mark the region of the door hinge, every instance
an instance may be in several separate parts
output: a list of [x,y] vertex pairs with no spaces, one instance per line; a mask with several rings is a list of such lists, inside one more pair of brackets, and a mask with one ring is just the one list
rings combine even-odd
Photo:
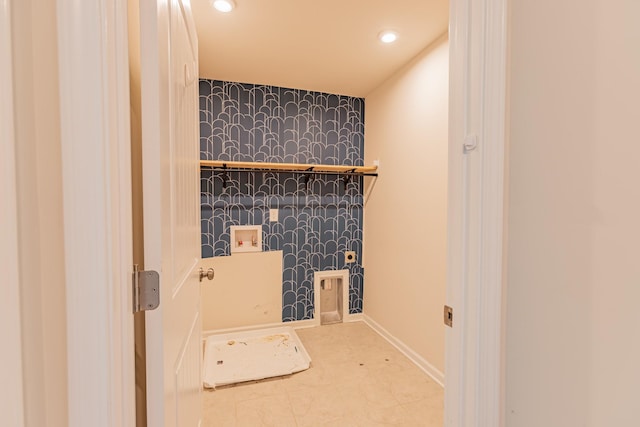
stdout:
[[133,311],[134,313],[142,311],[154,310],[158,307],[160,302],[159,283],[159,274],[155,271],[140,271],[138,265],[134,265],[133,272]]
[[444,308],[444,324],[447,326],[452,327],[453,325],[453,308],[449,306],[445,305]]

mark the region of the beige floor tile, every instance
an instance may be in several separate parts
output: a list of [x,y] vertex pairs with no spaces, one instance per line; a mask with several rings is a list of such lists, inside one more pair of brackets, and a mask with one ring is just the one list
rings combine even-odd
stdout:
[[290,405],[288,397],[284,394],[280,395],[268,396],[236,403],[236,418],[238,427],[255,427],[262,426],[285,427],[296,427],[297,424]]
[[354,417],[353,419],[349,418],[342,418],[329,421],[321,424],[317,424],[318,427],[361,427],[362,425],[361,420]]
[[215,425],[223,427],[236,427],[236,415],[234,391],[233,389],[221,389],[215,390],[205,389],[203,393],[203,416],[204,426],[208,425],[206,420],[215,420]]
[[266,397],[278,394],[284,394],[285,390],[282,378],[275,378],[273,379],[269,379],[241,384],[236,387],[235,396],[236,402],[239,402],[264,397]]
[[335,380],[334,375],[326,371],[324,367],[312,362],[311,368],[304,371],[283,377],[283,387],[288,391],[293,388],[301,386],[320,386],[333,384]]
[[408,369],[414,366],[413,363],[398,351],[391,347],[387,344],[386,348],[380,348],[374,347],[362,352],[356,356],[359,362],[365,366],[373,373],[380,371],[388,372],[390,373]]
[[310,426],[321,425],[325,423],[347,417],[352,413],[349,399],[345,399],[344,392],[332,384],[323,386],[302,386],[288,391],[289,398],[294,415],[299,426]]
[[426,399],[425,399],[402,405],[406,411],[416,423],[415,426],[428,427],[442,427],[444,424],[444,395]]
[[397,400],[402,404],[414,402],[422,400],[436,398],[444,393],[442,387],[429,378],[421,370],[406,369],[408,370],[400,370],[393,372],[379,371],[374,373],[373,376],[380,386],[388,389]]
[[406,412],[406,411],[402,406],[398,405],[397,406],[387,407],[388,408],[376,407],[370,408],[362,414],[363,425],[372,426],[407,426],[412,420]]
[[229,407],[216,406],[205,406],[203,412],[203,426],[236,427],[237,425],[236,410],[234,402]]
[[359,408],[362,408],[367,411],[372,409],[383,408],[391,408],[401,405],[398,401],[391,392],[391,391],[385,388],[381,387],[377,384],[373,383],[374,384],[358,384],[357,388],[352,394],[356,396],[355,399],[359,406]]
[[296,330],[312,359],[312,366],[309,370],[276,379],[251,382],[204,393],[204,426],[226,427],[249,426],[334,426],[347,427],[354,426],[373,427],[377,426],[438,427],[443,425],[443,389],[395,348],[362,321]]
[[356,355],[354,352],[343,344],[315,344],[317,345],[307,347],[305,343],[305,346],[312,360],[318,363],[326,365],[327,364],[339,363],[353,361]]

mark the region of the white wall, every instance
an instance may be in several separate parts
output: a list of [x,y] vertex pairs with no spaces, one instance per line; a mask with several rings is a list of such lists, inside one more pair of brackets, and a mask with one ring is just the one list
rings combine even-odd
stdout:
[[13,31],[16,158],[18,202],[18,227],[21,300],[23,335],[23,355],[26,426],[67,426],[66,310],[62,207],[62,174],[59,114],[56,15],[56,3],[27,1],[12,2]]
[[640,139],[638,135],[640,87],[640,2],[620,0],[510,1],[510,138],[506,359],[506,423],[509,427],[540,426],[631,426],[640,423],[637,408],[640,379],[640,249]]
[[365,207],[364,244],[363,258],[365,271],[364,298],[364,313],[441,372],[444,372],[444,327],[442,321],[442,312],[445,296],[446,255],[448,98],[448,40],[443,36],[369,95],[365,99],[365,161],[370,165],[375,159],[380,161],[379,177]]

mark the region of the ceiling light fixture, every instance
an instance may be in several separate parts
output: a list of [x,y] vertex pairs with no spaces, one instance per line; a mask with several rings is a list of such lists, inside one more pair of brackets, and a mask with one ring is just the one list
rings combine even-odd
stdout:
[[224,13],[227,13],[231,11],[235,8],[235,2],[232,0],[214,0],[213,3],[213,7],[217,10]]
[[397,33],[393,31],[382,31],[378,36],[378,37],[382,42],[387,44],[392,43],[396,41],[398,37]]

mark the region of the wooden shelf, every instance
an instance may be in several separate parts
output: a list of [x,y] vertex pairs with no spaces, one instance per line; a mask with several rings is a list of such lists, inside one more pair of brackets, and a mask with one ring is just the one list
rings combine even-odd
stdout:
[[201,167],[209,167],[218,170],[222,169],[229,171],[266,171],[295,172],[344,174],[365,175],[377,176],[377,166],[359,166],[337,165],[311,164],[287,163],[240,162],[234,161],[210,160],[200,160]]

